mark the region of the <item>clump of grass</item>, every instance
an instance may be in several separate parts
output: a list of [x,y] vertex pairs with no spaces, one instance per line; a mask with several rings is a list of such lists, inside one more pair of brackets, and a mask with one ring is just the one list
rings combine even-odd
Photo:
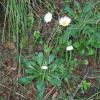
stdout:
[[8,24],[6,25],[4,27],[4,31],[5,31],[5,28],[7,25],[8,31],[9,32],[5,33],[7,32],[3,32],[2,37],[2,42],[11,41],[16,43],[16,46],[18,51],[18,55],[20,54],[23,48],[27,47],[28,43],[28,38],[30,30],[31,31],[33,23],[33,17],[31,8],[30,3],[25,1],[26,0],[7,0],[7,4],[5,18],[5,22],[8,22],[3,24]]

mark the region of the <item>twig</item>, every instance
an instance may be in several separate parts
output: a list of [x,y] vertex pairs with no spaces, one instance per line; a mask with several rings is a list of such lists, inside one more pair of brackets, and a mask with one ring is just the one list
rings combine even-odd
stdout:
[[6,6],[1,2],[0,3],[5,9],[6,11]]
[[55,85],[45,96],[43,100],[47,100],[46,99],[52,92],[55,88]]
[[83,82],[86,78],[88,74],[88,71],[87,71],[80,83],[75,90],[75,92],[73,94],[73,98],[74,98],[81,86]]
[[91,100],[93,97],[99,94],[100,94],[100,91],[96,93],[87,99],[87,100]]
[[[2,84],[0,84],[0,86],[1,86],[8,89],[9,90],[13,92],[12,89]],[[17,92],[14,92],[15,94],[20,96],[25,99],[27,98],[25,97],[21,94]]]

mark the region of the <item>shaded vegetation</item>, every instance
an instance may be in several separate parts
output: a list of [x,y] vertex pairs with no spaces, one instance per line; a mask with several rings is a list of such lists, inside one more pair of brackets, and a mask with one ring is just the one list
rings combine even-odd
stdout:
[[[6,16],[2,18],[3,22],[2,29],[3,29],[0,33],[0,58],[1,56],[0,65],[0,100],[3,100],[4,97],[7,100],[93,100],[99,100],[100,96],[100,37],[100,9],[99,7],[100,1],[98,0],[43,0],[7,0],[3,1],[0,1],[0,10],[2,15]],[[51,17],[50,21],[46,21],[45,16],[49,13]],[[63,19],[61,25],[60,22],[61,18]]]

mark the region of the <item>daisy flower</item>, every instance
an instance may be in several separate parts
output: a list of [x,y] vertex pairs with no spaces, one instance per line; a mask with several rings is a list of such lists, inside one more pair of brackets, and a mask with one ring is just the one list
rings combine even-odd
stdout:
[[71,45],[69,46],[67,46],[66,50],[69,51],[73,50],[73,46]]
[[46,69],[44,70],[48,69],[48,66],[42,66],[41,69]]
[[44,17],[44,21],[47,23],[51,21],[52,19],[52,15],[49,11],[48,13],[46,13]]
[[66,17],[61,17],[59,20],[59,24],[63,26],[67,26],[71,23],[71,19],[69,17],[65,16]]

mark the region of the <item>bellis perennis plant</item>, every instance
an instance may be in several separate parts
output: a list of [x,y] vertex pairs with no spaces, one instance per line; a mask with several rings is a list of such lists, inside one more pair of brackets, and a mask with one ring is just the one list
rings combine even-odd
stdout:
[[[22,55],[20,58],[21,63],[20,61],[21,66],[25,68],[26,76],[21,78],[19,78],[18,82],[23,83],[21,84],[26,84],[26,85],[32,82],[33,80],[36,81],[36,84],[35,84],[38,90],[39,93],[38,94],[43,96],[44,91],[46,83],[47,82],[51,85],[58,86],[62,85],[61,84],[62,79],[68,78],[68,73],[64,66],[64,60],[60,58],[57,58],[55,55],[51,54],[47,56],[46,56],[41,52],[36,54],[32,57],[32,59],[31,60],[25,59]],[[39,88],[37,87],[40,87],[42,83],[41,91]]]

